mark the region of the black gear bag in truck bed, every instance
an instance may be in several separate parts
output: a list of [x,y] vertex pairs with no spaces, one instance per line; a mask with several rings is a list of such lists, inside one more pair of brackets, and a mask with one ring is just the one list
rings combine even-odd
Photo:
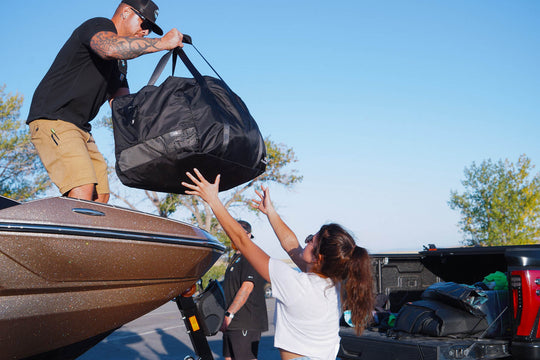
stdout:
[[[434,247],[417,253],[399,254],[371,254],[374,273],[375,290],[388,298],[384,311],[398,316],[405,304],[426,301],[445,301],[439,293],[453,286],[444,283],[450,282],[477,286],[489,274],[499,271],[505,274],[508,286],[507,290],[489,290],[478,292],[487,299],[484,303],[478,303],[475,308],[482,311],[483,315],[478,315],[488,323],[483,331],[467,333],[471,325],[462,324],[464,330],[461,334],[441,336],[429,336],[425,334],[412,334],[389,326],[373,325],[360,336],[356,336],[353,328],[343,325],[340,332],[341,342],[339,357],[343,359],[368,360],[470,360],[503,359],[526,360],[540,359],[540,245],[454,248],[438,249]],[[434,286],[435,290],[423,295],[427,288],[439,282],[445,286]],[[402,329],[412,324],[405,322],[407,326],[401,325]],[[454,304],[455,308],[460,308],[459,304]]]

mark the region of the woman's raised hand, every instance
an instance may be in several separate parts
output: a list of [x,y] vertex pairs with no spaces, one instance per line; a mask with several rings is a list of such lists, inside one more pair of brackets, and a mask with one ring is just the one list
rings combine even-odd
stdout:
[[217,175],[214,183],[209,183],[199,171],[198,169],[194,168],[193,171],[197,177],[190,173],[191,172],[186,172],[187,176],[192,180],[193,184],[182,182],[182,185],[191,190],[188,190],[184,193],[191,195],[198,195],[206,202],[210,205],[212,205],[212,201],[217,199],[219,201],[218,195],[219,189],[220,175]]
[[253,199],[252,202],[252,206],[267,215],[268,215],[269,212],[274,211],[274,210],[270,197],[269,189],[267,187],[261,186],[261,191],[257,190],[255,190],[256,194],[258,195],[260,199]]

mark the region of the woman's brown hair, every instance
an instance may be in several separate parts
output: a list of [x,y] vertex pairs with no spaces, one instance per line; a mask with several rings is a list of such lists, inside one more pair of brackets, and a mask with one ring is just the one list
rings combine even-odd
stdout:
[[372,318],[372,312],[374,304],[373,290],[372,267],[368,252],[362,247],[357,246],[352,236],[338,224],[328,224],[322,226],[318,233],[318,242],[314,249],[315,257],[323,256],[314,271],[331,279],[336,285],[341,283],[341,291],[343,308],[351,311],[351,321],[355,326],[356,334],[361,334]]

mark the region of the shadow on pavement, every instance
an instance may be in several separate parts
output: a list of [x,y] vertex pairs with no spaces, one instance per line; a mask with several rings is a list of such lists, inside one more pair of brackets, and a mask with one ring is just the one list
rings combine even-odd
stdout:
[[[129,360],[161,360],[182,359],[188,355],[195,356],[193,349],[185,344],[177,338],[160,329],[156,329],[156,333],[157,337],[151,341],[143,338],[135,333],[127,331],[116,331],[114,335],[102,341],[98,347],[94,347],[77,359],[81,360],[102,359]],[[259,347],[259,360],[280,360],[279,353],[273,346],[273,336],[270,335],[266,336],[262,336]],[[214,336],[208,342],[216,360],[223,360],[222,351],[222,343],[221,336]]]
[[[172,359],[181,360],[189,355],[194,356],[194,350],[185,327],[182,322],[175,304],[171,302],[148,314],[125,325],[111,334],[106,338],[78,358],[77,360],[100,360],[104,359],[125,360],[167,360]],[[274,325],[270,322],[268,331],[263,333],[259,346],[259,360],[280,360],[279,351],[273,347],[274,336]],[[222,351],[222,332],[207,338],[207,339],[215,360],[223,360]],[[268,318],[273,320],[274,299],[269,299],[267,306],[269,310]]]

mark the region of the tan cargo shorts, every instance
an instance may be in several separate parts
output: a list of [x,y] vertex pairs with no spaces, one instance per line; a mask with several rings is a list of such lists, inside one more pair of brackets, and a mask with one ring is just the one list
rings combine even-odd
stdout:
[[110,193],[107,174],[107,163],[99,151],[91,134],[82,130],[72,123],[60,120],[38,119],[29,123],[31,139],[52,181],[59,189],[61,193],[65,194],[75,187],[90,184],[95,184],[97,194],[105,194]]

